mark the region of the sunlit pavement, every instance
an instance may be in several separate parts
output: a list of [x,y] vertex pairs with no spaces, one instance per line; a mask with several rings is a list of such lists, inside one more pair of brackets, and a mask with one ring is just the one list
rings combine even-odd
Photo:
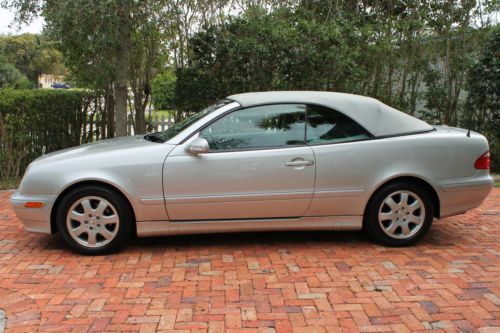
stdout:
[[480,208],[463,215],[436,221],[427,237],[416,246],[407,248],[387,248],[375,245],[360,232],[289,232],[179,236],[133,240],[117,255],[88,257],[75,254],[66,248],[58,238],[25,232],[9,205],[10,192],[0,192],[0,308],[4,309],[7,317],[6,332],[37,331],[79,332],[94,331],[122,332],[126,331],[243,332],[367,332],[432,330],[436,331],[499,332],[500,322],[500,189],[496,188]]

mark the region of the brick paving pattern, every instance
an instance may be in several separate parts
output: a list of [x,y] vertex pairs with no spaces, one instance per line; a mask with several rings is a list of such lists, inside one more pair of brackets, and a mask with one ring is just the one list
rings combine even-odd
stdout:
[[428,236],[416,246],[407,248],[387,248],[375,245],[360,232],[289,232],[180,236],[133,240],[119,254],[96,257],[80,256],[69,251],[58,238],[25,232],[8,204],[9,192],[0,192],[0,308],[4,309],[7,317],[6,332],[79,332],[96,331],[119,332],[172,332],[414,332],[418,331],[447,332],[500,332],[500,189],[495,189],[481,207],[466,214],[435,222]]

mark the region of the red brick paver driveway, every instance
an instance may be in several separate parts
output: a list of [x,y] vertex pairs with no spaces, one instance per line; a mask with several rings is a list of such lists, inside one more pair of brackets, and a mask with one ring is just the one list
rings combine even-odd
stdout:
[[385,248],[373,244],[360,233],[319,232],[208,235],[182,236],[134,240],[120,254],[97,257],[84,257],[72,253],[56,238],[24,232],[8,204],[9,192],[0,193],[0,305],[7,313],[7,331],[55,331],[68,332],[105,331],[150,331],[220,332],[224,330],[238,332],[287,332],[424,331],[498,332],[500,324],[500,189],[495,189],[482,207],[465,215],[444,219],[435,223],[428,237],[416,246],[408,248]]

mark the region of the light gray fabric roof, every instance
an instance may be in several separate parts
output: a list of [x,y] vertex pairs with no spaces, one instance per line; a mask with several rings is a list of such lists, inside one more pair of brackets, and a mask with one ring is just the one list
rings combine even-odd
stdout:
[[345,114],[360,124],[372,134],[377,137],[395,135],[430,130],[434,127],[425,122],[411,116],[388,106],[375,99],[362,96],[342,93],[311,91],[276,91],[274,92],[256,92],[232,95],[227,98],[237,102],[244,107],[253,106],[262,104],[285,103],[293,103],[316,104],[325,106],[336,110]]

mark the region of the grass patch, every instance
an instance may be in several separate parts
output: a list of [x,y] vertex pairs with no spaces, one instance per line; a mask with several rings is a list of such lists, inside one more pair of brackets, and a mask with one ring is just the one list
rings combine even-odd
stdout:
[[500,187],[500,174],[496,173],[491,173],[491,175],[494,181],[494,187]]
[[0,190],[10,190],[18,188],[20,181],[20,179],[15,179],[15,178],[13,179],[1,179],[0,182]]
[[[174,112],[169,110],[158,110],[156,111],[151,112],[151,116],[154,120],[157,115],[158,117],[158,119],[161,120],[163,116],[167,120],[169,116],[172,117],[174,116]],[[146,111],[146,118],[148,121],[149,117],[149,112]]]

